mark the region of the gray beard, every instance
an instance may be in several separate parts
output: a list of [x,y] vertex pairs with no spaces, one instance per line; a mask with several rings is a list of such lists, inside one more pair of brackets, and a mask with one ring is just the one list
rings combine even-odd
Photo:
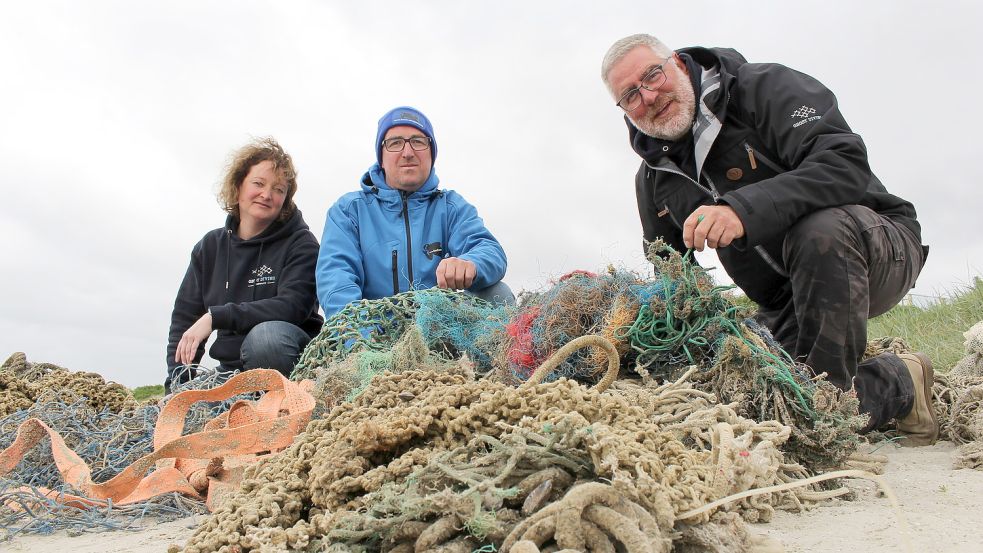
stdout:
[[639,122],[631,121],[639,131],[648,136],[658,139],[673,141],[678,140],[691,131],[694,122],[695,114],[695,106],[690,105],[688,106],[682,106],[684,110],[679,116],[663,124],[658,125],[654,125],[647,121]]
[[645,135],[658,139],[676,141],[691,131],[695,119],[696,107],[695,94],[691,86],[682,86],[680,91],[673,96],[681,110],[677,116],[667,121],[657,124],[647,120],[638,121],[628,118],[636,128]]

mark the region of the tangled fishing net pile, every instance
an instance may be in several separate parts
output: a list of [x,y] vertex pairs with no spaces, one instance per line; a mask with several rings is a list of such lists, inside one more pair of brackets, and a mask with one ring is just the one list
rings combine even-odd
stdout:
[[20,410],[30,408],[44,393],[50,400],[72,400],[83,397],[86,405],[96,411],[108,410],[117,413],[133,402],[132,396],[126,388],[116,383],[106,383],[100,375],[94,373],[72,372],[53,364],[28,362],[24,353],[18,352],[11,355],[0,367],[0,417],[5,417]]
[[[135,461],[153,451],[153,432],[161,409],[157,403],[138,404],[126,388],[116,383],[107,383],[98,374],[72,371],[46,363],[29,363],[23,353],[14,353],[0,368],[0,452],[12,444],[22,423],[32,418],[38,419],[60,434],[68,447],[78,454],[90,467],[93,480],[101,482],[109,480]],[[21,533],[49,533],[63,528],[73,534],[103,530],[132,529],[139,526],[144,517],[152,517],[158,522],[206,512],[201,502],[174,493],[122,507],[93,501],[95,508],[60,500],[58,494],[79,492],[65,483],[53,459],[50,443],[46,440],[21,460],[13,470],[0,477],[0,541]],[[189,431],[201,428],[222,407],[201,405],[186,420]],[[218,379],[212,373],[188,383],[186,389],[210,388],[216,385]],[[46,494],[43,489],[53,490],[55,494]]]
[[[704,272],[671,250],[656,248],[650,258],[657,268],[654,280],[612,269],[605,274],[573,273],[545,291],[525,297],[518,308],[495,307],[462,294],[430,289],[351,305],[330,320],[302,356],[295,378],[315,378],[319,415],[287,450],[248,469],[242,486],[196,532],[183,551],[531,551],[568,549],[598,551],[746,551],[751,545],[743,521],[769,520],[775,509],[797,509],[850,492],[830,484],[796,487],[794,483],[817,473],[849,465],[877,469],[880,460],[856,455],[857,431],[866,420],[857,415],[857,401],[793,363],[766,333],[729,301]],[[748,489],[761,492],[717,505],[711,503]]]
[[965,333],[966,356],[959,361],[946,377],[952,403],[946,423],[943,427],[944,436],[954,442],[962,444],[956,455],[956,466],[983,470],[983,321],[980,321]]

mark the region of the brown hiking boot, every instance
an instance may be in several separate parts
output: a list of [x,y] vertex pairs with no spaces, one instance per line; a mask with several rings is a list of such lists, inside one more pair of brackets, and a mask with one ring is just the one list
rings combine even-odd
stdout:
[[911,376],[914,385],[915,395],[912,409],[909,414],[897,421],[897,429],[903,433],[900,443],[904,446],[922,446],[934,444],[938,438],[940,429],[932,402],[932,389],[934,382],[934,373],[930,359],[924,353],[906,353],[898,355],[904,362]]

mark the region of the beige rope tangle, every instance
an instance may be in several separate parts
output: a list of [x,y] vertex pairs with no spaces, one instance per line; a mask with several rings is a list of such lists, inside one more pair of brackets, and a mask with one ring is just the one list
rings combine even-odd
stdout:
[[535,370],[523,386],[535,385],[541,382],[561,363],[574,352],[586,347],[597,347],[603,350],[608,358],[608,367],[604,375],[595,387],[599,391],[605,391],[616,378],[620,369],[619,355],[614,345],[602,336],[596,335],[587,335],[573,339],[555,352]]

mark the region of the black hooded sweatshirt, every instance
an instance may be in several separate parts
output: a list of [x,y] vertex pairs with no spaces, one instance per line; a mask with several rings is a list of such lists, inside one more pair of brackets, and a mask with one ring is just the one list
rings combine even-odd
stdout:
[[683,252],[682,222],[700,205],[730,205],[744,224],[745,236],[716,253],[730,276],[752,300],[768,308],[784,305],[792,293],[782,259],[782,245],[786,233],[802,217],[823,208],[845,205],[862,205],[903,225],[920,237],[920,227],[912,204],[889,193],[870,168],[862,138],[852,131],[839,110],[834,94],[814,78],[779,64],[749,63],[733,49],[693,47],[678,51],[693,81],[698,105],[693,133],[674,143],[646,136],[627,120],[631,145],[643,160],[636,175],[636,196],[645,240],[661,239]]
[[[319,245],[298,209],[287,220],[275,222],[261,234],[248,240],[237,237],[238,219],[228,215],[225,227],[210,231],[194,246],[190,263],[177,295],[171,319],[166,356],[168,375],[165,386],[169,385],[178,364],[175,360],[176,347],[185,331],[207,312],[211,312],[214,329],[219,332],[209,354],[229,369],[241,368],[240,351],[244,336],[257,324],[268,321],[284,321],[299,326],[313,338],[320,330],[323,320],[318,312],[315,282],[315,268]],[[204,352],[203,342],[194,360],[199,362]]]

